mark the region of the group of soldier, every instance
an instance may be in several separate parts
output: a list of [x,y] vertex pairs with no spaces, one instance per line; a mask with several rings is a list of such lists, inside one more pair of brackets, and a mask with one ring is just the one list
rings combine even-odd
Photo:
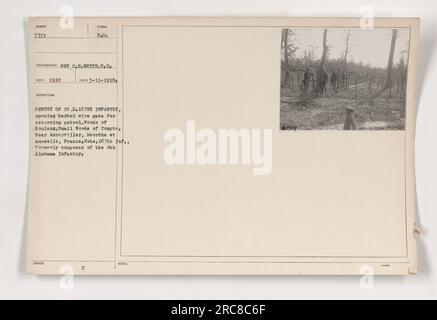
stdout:
[[328,72],[325,67],[318,69],[316,76],[308,66],[305,70],[303,79],[302,88],[304,92],[308,92],[309,84],[312,83],[314,89],[320,94],[326,93],[329,81],[331,85],[331,89],[337,92],[339,89],[347,87],[347,72],[344,70],[333,70],[328,76]]

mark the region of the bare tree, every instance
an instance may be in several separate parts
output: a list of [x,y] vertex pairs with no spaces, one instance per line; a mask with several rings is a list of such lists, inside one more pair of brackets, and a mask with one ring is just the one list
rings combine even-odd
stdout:
[[324,66],[324,65],[326,58],[328,49],[327,46],[327,29],[324,29],[323,36],[323,48],[322,55],[320,65],[321,70]]
[[348,56],[350,52],[350,46],[351,40],[352,30],[348,29],[346,30],[345,41],[345,47],[343,61],[343,66],[345,70],[347,66],[347,62]]
[[347,89],[349,87],[348,82],[348,78],[347,63],[349,52],[350,54],[351,42],[352,31],[351,29],[347,29],[346,31],[345,38],[345,47],[343,61],[343,66],[345,74],[345,81],[344,85]]
[[312,64],[315,58],[315,50],[318,48],[310,45],[307,49],[304,50],[304,54],[302,59],[304,65],[308,66]]
[[284,28],[282,31],[282,45],[284,58],[285,76],[284,82],[287,83],[288,83],[289,79],[289,58],[288,41],[288,37],[289,29]]

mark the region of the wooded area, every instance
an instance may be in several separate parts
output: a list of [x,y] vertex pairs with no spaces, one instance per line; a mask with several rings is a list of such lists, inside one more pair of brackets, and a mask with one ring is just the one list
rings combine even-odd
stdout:
[[[281,118],[280,125],[282,130],[311,129],[337,129],[352,130],[356,129],[387,130],[404,130],[409,39],[403,39],[405,48],[397,47],[399,35],[398,29],[384,29],[384,36],[378,35],[381,40],[387,42],[385,47],[389,49],[382,52],[376,43],[359,43],[369,38],[369,34],[364,35],[353,29],[342,29],[342,41],[330,41],[330,29],[315,29],[312,33],[319,33],[321,41],[318,46],[310,44],[300,45],[305,42],[298,30],[288,29],[283,29],[281,45],[282,50],[281,71]],[[375,45],[374,55],[379,54],[386,62],[385,66],[374,66],[369,62],[353,59],[352,55],[368,45]],[[334,50],[342,52],[339,56],[330,58],[330,53]],[[395,60],[395,51],[397,55]]]

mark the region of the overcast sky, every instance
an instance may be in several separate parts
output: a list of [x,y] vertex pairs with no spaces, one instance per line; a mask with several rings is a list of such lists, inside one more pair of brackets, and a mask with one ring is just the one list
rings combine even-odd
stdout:
[[[391,42],[392,29],[380,28],[369,30],[357,28],[352,30],[350,41],[350,47],[348,57],[348,61],[354,60],[356,62],[362,61],[365,65],[369,63],[372,67],[380,67],[385,68],[387,65]],[[296,36],[296,44],[299,48],[296,52],[296,57],[301,58],[305,50],[311,45],[315,47],[316,60],[320,58],[322,54],[323,29],[319,28],[314,28],[310,29],[304,28],[295,28],[292,29]],[[345,41],[346,29],[340,28],[329,28],[327,36],[327,43],[330,47],[329,58],[334,59],[342,57],[345,47]],[[398,29],[398,37],[394,57],[394,63],[398,62],[403,53],[406,58],[407,57],[404,51],[408,49],[409,37],[410,33],[409,29]]]

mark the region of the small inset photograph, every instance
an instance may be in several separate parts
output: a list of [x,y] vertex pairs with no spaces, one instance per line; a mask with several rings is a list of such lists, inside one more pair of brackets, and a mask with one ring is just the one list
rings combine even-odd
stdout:
[[281,45],[281,73],[280,130],[404,130],[407,84],[407,77],[410,37],[410,29],[406,28],[399,29],[381,28],[370,29],[350,28],[286,28],[282,30]]

